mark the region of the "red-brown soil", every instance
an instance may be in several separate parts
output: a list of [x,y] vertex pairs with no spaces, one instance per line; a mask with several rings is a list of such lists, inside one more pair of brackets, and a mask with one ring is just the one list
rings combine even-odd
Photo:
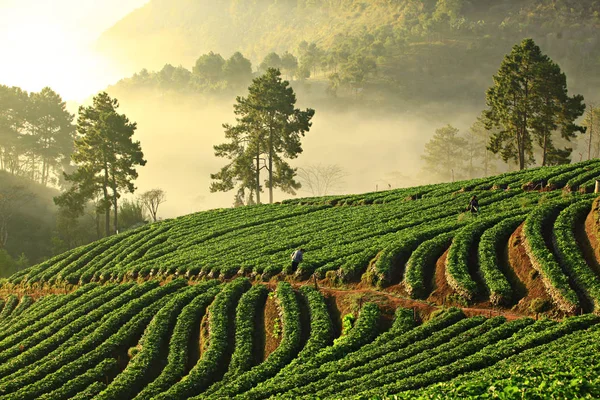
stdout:
[[193,332],[191,338],[191,342],[189,346],[189,353],[188,366],[190,370],[198,361],[202,356],[203,352],[207,349],[209,342],[209,315],[207,311],[203,316],[201,320],[197,331]]
[[520,281],[526,287],[521,298],[513,308],[517,313],[532,315],[533,313],[530,309],[531,302],[535,299],[541,299],[551,302],[551,298],[545,288],[540,275],[533,267],[530,259],[526,252],[524,242],[523,223],[511,236],[508,243],[508,258],[510,266]]
[[[429,314],[443,306],[460,306],[468,316],[480,315],[489,316],[503,315],[509,319],[536,315],[529,307],[534,299],[540,299],[552,302],[537,271],[533,268],[524,246],[523,224],[511,236],[508,242],[504,261],[507,265],[506,272],[513,288],[516,305],[511,308],[493,308],[486,298],[467,306],[452,298],[455,293],[446,280],[445,271],[448,248],[436,262],[431,284],[432,290],[426,301],[409,298],[401,282],[382,289],[371,287],[361,282],[344,284],[327,279],[319,280],[312,278],[302,281],[295,281],[282,274],[275,275],[269,282],[260,282],[274,290],[279,280],[287,280],[296,288],[307,284],[316,285],[326,299],[334,327],[335,337],[340,334],[342,317],[348,313],[358,314],[362,305],[367,302],[376,302],[382,311],[382,322],[384,326],[391,323],[396,307],[402,307],[414,310],[416,318],[427,319]],[[264,310],[257,321],[257,334],[262,340],[256,352],[258,362],[265,359],[280,345],[282,329],[280,311],[273,297],[268,297],[264,306]],[[596,272],[600,275],[600,236],[591,212],[578,235],[586,257]],[[207,317],[205,316],[194,334],[190,347],[196,349],[190,362],[193,366],[201,356],[202,349],[207,347],[208,332]],[[75,286],[64,288],[44,287],[42,288],[18,289],[10,291],[3,289],[8,293],[28,294],[37,297],[51,293],[68,293],[78,288]],[[276,319],[279,319],[280,335],[273,335]],[[549,314],[557,319],[563,315],[552,309]],[[196,284],[197,280],[191,280],[190,284]]]
[[[275,300],[274,296],[271,295],[267,298],[264,310],[264,326],[265,344],[263,354],[263,360],[265,360],[271,353],[277,349],[281,341],[283,330],[283,326],[280,314],[280,309]],[[276,320],[278,325],[279,333],[275,335],[275,328]]]
[[600,276],[600,250],[598,234],[598,226],[594,220],[594,214],[592,210],[588,215],[585,221],[585,224],[582,230],[576,232],[578,242],[583,252],[585,258],[588,264],[597,275]]
[[447,282],[445,273],[446,269],[446,260],[448,255],[449,249],[447,249],[437,261],[436,263],[432,286],[433,290],[427,299],[428,302],[430,302],[442,305],[442,304],[446,304],[449,295],[455,293],[451,286]]

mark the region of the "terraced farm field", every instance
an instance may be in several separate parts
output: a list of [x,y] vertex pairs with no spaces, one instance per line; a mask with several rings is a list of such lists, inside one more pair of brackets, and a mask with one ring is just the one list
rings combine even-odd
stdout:
[[[289,200],[279,204],[207,211],[149,225],[78,248],[23,271],[2,282],[0,316],[0,399],[153,399],[380,398],[394,395],[400,398],[548,398],[600,397],[600,278],[598,236],[598,202],[591,190],[600,173],[600,159],[582,163],[510,173],[483,179],[364,194]],[[306,248],[305,259],[297,271],[290,271],[290,252],[299,247]],[[472,195],[479,196],[480,212],[474,216],[464,210]]]

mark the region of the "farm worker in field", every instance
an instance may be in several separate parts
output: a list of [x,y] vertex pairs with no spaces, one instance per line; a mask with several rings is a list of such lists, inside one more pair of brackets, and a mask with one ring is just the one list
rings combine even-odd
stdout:
[[291,257],[292,261],[292,271],[296,270],[300,262],[302,262],[303,258],[303,254],[305,250],[301,248],[292,253]]
[[470,210],[472,214],[476,214],[479,210],[479,206],[478,202],[477,197],[476,195],[473,195],[470,200],[467,210]]

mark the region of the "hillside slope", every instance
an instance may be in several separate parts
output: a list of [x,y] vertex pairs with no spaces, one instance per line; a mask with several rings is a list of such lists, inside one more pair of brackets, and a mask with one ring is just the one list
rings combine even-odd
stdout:
[[[28,265],[34,264],[51,256],[54,250],[51,238],[55,235],[57,209],[53,202],[53,197],[59,194],[58,190],[35,183],[24,177],[16,176],[4,171],[0,171],[0,249],[5,251],[16,261],[22,254],[27,260],[21,259]],[[20,267],[1,256],[0,265],[0,277],[8,277]]]
[[[12,276],[9,281],[14,285],[57,284],[81,285],[90,282],[118,282],[152,277],[183,276],[195,280],[207,277],[224,279],[243,275],[264,281],[293,274],[294,278],[301,281],[313,276],[330,284],[347,284],[381,288],[440,304],[453,298],[473,304],[490,304],[508,307],[517,306],[524,312],[536,296],[527,296],[521,287],[535,284],[525,276],[528,271],[537,271],[541,277],[540,289],[563,313],[574,313],[578,310],[593,311],[600,309],[600,277],[581,241],[580,228],[591,209],[594,195],[588,194],[600,172],[600,160],[554,167],[545,167],[450,184],[441,184],[365,194],[285,201],[281,204],[255,206],[208,211],[148,225],[77,248]],[[501,251],[506,246],[510,235],[523,223],[524,239],[512,247],[526,255],[525,260],[515,261]],[[297,271],[290,271],[290,252],[301,247],[306,249],[305,259]],[[464,211],[472,195],[478,195],[481,210],[476,216]]]
[[[0,400],[51,399],[164,399],[369,398],[397,393],[402,398],[439,398],[493,395],[511,396],[597,397],[600,393],[598,351],[600,319],[600,278],[598,238],[600,204],[591,190],[600,173],[600,159],[582,163],[514,172],[489,178],[366,194],[289,200],[280,204],[213,210],[152,224],[78,248],[16,274],[2,283],[0,307]],[[297,246],[306,248],[305,260],[297,271],[289,271],[289,255]],[[479,212],[472,216],[464,208],[474,194],[479,198]]]
[[[587,95],[589,86],[599,84],[598,66],[600,51],[600,3],[596,0],[577,1],[573,0],[528,1],[507,0],[497,1],[397,0],[393,1],[325,0],[312,1],[300,0],[247,2],[236,0],[179,0],[175,1],[154,0],[125,17],[100,37],[98,47],[112,59],[124,66],[127,74],[145,68],[157,70],[167,63],[190,68],[200,55],[214,50],[227,57],[236,51],[241,51],[257,65],[267,53],[288,51],[298,55],[298,46],[302,41],[315,42],[319,48],[332,52],[334,60],[323,60],[324,66],[343,59],[372,58],[377,64],[378,70],[374,82],[386,82],[379,89],[392,85],[391,91],[405,97],[422,97],[430,102],[450,97],[467,101],[475,96],[480,99],[500,61],[513,45],[526,37],[531,37],[568,73],[571,89]],[[453,80],[460,80],[461,86],[452,85]]]
[[[182,278],[160,285],[154,280],[141,284],[87,284],[71,294],[47,296],[34,303],[26,296],[19,302],[14,296],[8,299],[0,315],[0,398],[5,400],[112,399],[176,399],[368,398],[399,393],[402,398],[441,398],[503,394],[502,398],[514,398],[509,395],[564,398],[596,397],[600,391],[598,353],[600,317],[590,314],[568,318],[561,322],[524,318],[508,321],[503,317],[466,317],[460,309],[450,308],[420,323],[410,309],[397,308],[392,323],[383,325],[378,304],[367,301],[345,318],[342,334],[334,330],[335,312],[331,297],[325,297],[310,285],[294,291],[289,283],[280,282],[274,292],[259,284],[252,286],[244,277],[224,285],[212,280],[188,286]],[[272,298],[279,315],[276,319],[261,319],[265,306]],[[265,335],[275,326],[278,346],[267,354],[265,343],[272,339]]]

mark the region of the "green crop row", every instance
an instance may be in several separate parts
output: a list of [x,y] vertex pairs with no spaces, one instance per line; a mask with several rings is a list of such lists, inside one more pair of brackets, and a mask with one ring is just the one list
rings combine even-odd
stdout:
[[[24,295],[10,318],[11,322],[10,324],[0,324],[0,341],[4,332],[13,329],[13,325],[20,323],[24,320],[31,320],[31,315],[39,312],[40,309],[45,309],[51,306],[54,301],[60,296],[58,295],[52,294],[41,297],[36,300],[32,297],[28,295]],[[17,316],[20,318],[15,318]]]
[[253,286],[250,290],[243,294],[236,309],[235,328],[235,345],[228,369],[222,379],[211,386],[203,394],[204,397],[218,390],[240,375],[253,367],[255,363],[256,353],[255,347],[257,344],[255,339],[260,333],[256,331],[257,326],[256,321],[260,320],[259,313],[264,309],[260,307],[264,304],[267,295],[269,291],[266,286],[259,284]]
[[[416,355],[397,364],[392,364],[384,367],[380,370],[372,372],[357,380],[355,386],[336,393],[337,396],[347,397],[361,393],[369,393],[373,390],[379,391],[384,388],[392,387],[408,378],[418,376],[468,357],[478,352],[487,346],[514,336],[519,333],[523,334],[525,330],[533,321],[529,319],[521,319],[502,324],[480,335],[455,338],[456,346],[448,346],[451,341],[432,349],[423,354]],[[320,396],[321,392],[316,392],[315,396]]]
[[10,295],[5,301],[1,312],[0,313],[0,323],[4,323],[5,321],[9,319],[10,316],[17,306],[19,302],[19,298],[15,295]]
[[50,301],[40,308],[35,310],[30,310],[26,316],[22,316],[19,320],[14,322],[9,326],[4,327],[0,332],[0,349],[5,348],[2,343],[6,337],[22,331],[26,328],[31,326],[35,326],[33,332],[45,324],[53,322],[57,317],[63,313],[65,309],[71,306],[72,302],[97,286],[96,284],[89,284],[81,287],[75,291],[67,295],[52,296],[48,296]]
[[225,286],[220,293],[216,295],[214,302],[210,305],[208,310],[209,330],[208,347],[197,364],[179,381],[163,392],[155,396],[155,400],[191,397],[201,392],[225,373],[225,363],[229,346],[229,339],[234,333],[232,329],[236,305],[243,293],[249,289],[250,283],[246,278],[238,278]]
[[[173,275],[190,277],[201,276],[228,278],[238,273],[267,279],[283,270],[289,263],[289,255],[294,248],[304,247],[308,250],[299,272],[304,278],[315,272],[322,278],[326,272],[335,270],[343,281],[356,280],[374,263],[367,276],[375,283],[385,285],[402,272],[403,265],[395,266],[398,260],[402,265],[415,249],[414,240],[420,239],[424,227],[433,228],[454,219],[459,226],[466,221],[457,221],[473,193],[479,196],[483,216],[490,217],[514,208],[518,201],[530,201],[540,195],[536,192],[524,193],[520,190],[488,190],[493,186],[502,186],[502,182],[510,182],[510,186],[527,182],[558,181],[585,168],[598,168],[598,160],[583,163],[508,173],[492,178],[481,178],[449,184],[441,184],[384,192],[339,196],[314,201],[327,204],[309,206],[297,205],[303,203],[315,203],[307,199],[277,205],[266,205],[209,211],[149,225],[84,246],[46,263],[33,267],[11,279],[12,283],[33,284],[37,282],[84,283],[90,281],[120,281],[139,277]],[[405,240],[412,241],[413,246],[403,245]],[[339,207],[332,204],[358,205]],[[435,235],[420,240],[432,239]]]
[[421,243],[410,256],[406,264],[404,279],[404,286],[411,297],[416,298],[422,298],[426,296],[425,270],[434,270],[436,261],[449,246],[455,234],[454,230],[441,234],[431,239]]
[[244,395],[242,398],[255,399],[261,399],[277,393],[284,393],[287,395],[298,395],[302,387],[310,387],[331,374],[343,370],[362,365],[394,351],[411,343],[427,336],[439,329],[453,324],[464,317],[462,311],[453,308],[439,317],[420,327],[413,329],[414,322],[410,311],[401,309],[397,312],[395,323],[391,330],[383,334],[371,343],[366,343],[359,347],[352,348],[334,357],[322,358],[317,364],[309,360],[309,364],[290,372],[282,379],[269,381]]
[[600,311],[600,279],[589,266],[584,257],[580,246],[577,241],[575,234],[576,226],[583,224],[586,217],[591,209],[592,199],[575,203],[564,209],[559,215],[554,225],[552,233],[553,243],[557,253],[558,258],[563,268],[592,305],[594,312]]
[[[134,297],[126,295],[115,297],[133,286],[131,285],[122,286],[112,285],[105,287],[99,287],[92,290],[65,308],[65,314],[46,326],[35,324],[24,330],[6,338],[0,343],[2,351],[0,355],[0,377],[3,377],[19,368],[28,365],[32,360],[36,360],[39,356],[52,350],[94,321],[98,320],[104,316],[106,312],[110,312],[113,306],[119,306]],[[106,305],[112,299],[110,306]]]
[[451,287],[462,296],[470,301],[480,290],[470,273],[469,268],[469,255],[478,248],[479,242],[482,235],[485,231],[504,219],[516,213],[512,212],[509,214],[499,214],[493,217],[481,218],[458,231],[454,237],[446,261],[446,278]]
[[[276,372],[287,364],[298,354],[301,344],[301,332],[300,311],[298,302],[294,291],[290,284],[286,282],[279,282],[275,293],[276,295],[276,300],[280,307],[281,311],[281,317],[283,328],[282,340],[276,350],[262,363],[245,372],[211,395],[215,398],[232,397],[249,389],[253,386],[276,374]],[[202,395],[196,398],[203,398]]]
[[[376,305],[368,302],[361,311],[355,325],[348,334],[340,338],[331,346],[322,349],[311,357],[298,362],[293,362],[283,369],[274,377],[258,384],[255,388],[237,396],[246,399],[262,399],[285,391],[297,385],[306,377],[310,378],[310,372],[327,363],[334,362],[344,356],[364,347],[369,346],[375,335],[379,311]],[[414,323],[411,312],[400,308],[396,312],[396,316],[392,328],[387,332],[377,337],[376,341],[381,340],[385,341],[393,336],[401,334],[413,327]]]
[[93,397],[102,391],[106,386],[103,382],[95,382],[91,384],[85,389],[74,396],[69,400],[88,400],[93,399]]
[[12,275],[8,280],[12,284],[18,284],[22,282],[26,282],[26,277],[31,276],[35,274],[39,271],[43,271],[50,266],[58,263],[71,255],[76,249],[72,249],[60,254],[53,257],[41,263],[26,269],[21,270]]
[[38,400],[63,400],[70,399],[82,392],[95,382],[97,383],[106,378],[108,375],[113,374],[118,370],[117,360],[113,358],[107,358],[94,367],[72,379],[62,386],[52,391],[39,396]]
[[310,322],[310,335],[304,347],[300,352],[297,358],[290,363],[291,368],[297,364],[302,363],[324,348],[331,344],[333,337],[333,325],[323,296],[318,290],[311,286],[304,286],[299,289],[307,302]]
[[567,277],[549,248],[544,238],[544,233],[550,236],[552,223],[558,214],[567,204],[564,202],[552,202],[542,205],[533,210],[526,218],[524,227],[525,239],[525,248],[533,266],[540,274],[547,290],[559,307],[565,311],[573,314],[580,306],[577,296],[573,289],[571,288]]
[[517,393],[524,398],[542,399],[547,397],[556,398],[594,398],[599,396],[600,385],[589,385],[598,374],[598,366],[594,359],[600,350],[600,325],[593,325],[592,327],[567,334],[553,341],[531,348],[502,360],[494,365],[462,375],[457,378],[414,391],[408,391],[397,394],[400,399],[445,398],[493,398]]
[[600,175],[600,168],[596,165],[592,168],[591,166],[583,169],[588,172],[581,171],[567,182],[565,188],[572,191],[578,189],[582,185],[586,184],[588,182],[592,182],[598,179]]
[[195,326],[199,325],[201,319],[204,314],[206,309],[216,296],[221,290],[222,286],[214,286],[204,293],[197,296],[187,305],[183,308],[177,319],[169,344],[169,350],[167,358],[167,364],[158,377],[141,390],[134,399],[139,400],[148,400],[160,393],[166,390],[180,380],[185,375],[188,362],[188,346],[192,338],[192,333]]
[[512,295],[512,289],[510,284],[505,276],[499,267],[500,263],[498,254],[504,250],[504,246],[510,236],[524,220],[526,216],[517,216],[511,218],[505,219],[483,233],[480,240],[478,250],[478,259],[481,276],[490,293],[490,302],[495,305],[504,304],[508,303],[511,299]]
[[209,281],[185,289],[180,291],[174,296],[165,305],[154,317],[146,329],[140,341],[141,350],[133,358],[126,367],[108,386],[96,399],[132,398],[145,386],[147,377],[153,365],[159,362],[162,348],[168,344],[168,335],[172,330],[178,316],[183,308],[195,297],[203,293],[211,287],[215,286],[216,281]]
[[[76,284],[80,281],[74,278],[74,273],[79,271],[83,267],[87,267],[95,261],[95,259],[100,258],[109,253],[115,248],[121,248],[121,246],[128,238],[137,234],[137,230],[132,230],[119,235],[110,236],[105,240],[99,243],[98,245],[87,251],[73,262],[57,271],[54,266],[50,268],[41,275],[38,280],[52,284],[64,282],[71,284]],[[145,228],[139,228],[143,230]]]
[[[80,355],[73,350],[100,332],[108,332],[103,327],[110,323],[115,324],[119,322],[113,322],[115,318],[125,319],[130,305],[139,306],[140,299],[144,298],[146,292],[160,289],[157,284],[149,282],[145,284],[133,287],[111,300],[110,295],[113,289],[99,297],[104,301],[104,305],[82,316],[74,321],[75,324],[67,325],[34,346],[33,346],[1,366],[3,379],[0,379],[0,393],[11,392],[36,380],[45,371],[52,371],[60,361],[69,362],[68,355],[74,359]],[[60,357],[55,356],[60,353]]]
[[464,319],[444,329],[433,332],[430,336],[414,342],[409,346],[401,346],[363,364],[353,363],[346,365],[338,363],[337,368],[329,370],[327,376],[308,385],[297,388],[288,393],[299,397],[310,394],[318,394],[319,398],[330,395],[334,392],[341,392],[355,385],[359,387],[363,386],[363,382],[386,373],[394,372],[399,369],[418,363],[433,356],[432,350],[442,345],[452,348],[461,343],[462,339],[484,334],[488,330],[501,324],[504,320],[499,317],[484,324],[485,318],[481,317]]
[[582,163],[578,163],[576,168],[574,165],[568,165],[571,167],[564,167],[567,169],[563,172],[549,179],[547,183],[552,189],[561,188],[566,186],[568,187],[572,179],[577,179],[577,177],[582,175],[586,171],[598,168],[598,160],[590,160]]
[[4,322],[5,323],[7,323],[11,321],[16,317],[18,317],[34,303],[34,299],[30,296],[26,295],[24,295],[20,300],[18,304],[14,309],[12,313],[8,316]]
[[[567,319],[560,324],[548,326],[546,322],[539,322],[531,325],[509,338],[490,343],[485,347],[463,357],[449,364],[439,365],[434,360],[430,360],[429,365],[424,368],[411,368],[396,374],[389,374],[383,382],[379,382],[379,387],[363,391],[354,398],[360,399],[375,398],[421,387],[437,382],[447,381],[459,375],[489,367],[504,359],[529,349],[549,343],[571,333],[586,329],[599,322],[596,316],[585,315],[580,317],[574,317]],[[457,348],[457,353],[462,350]]]
[[[294,229],[300,219],[306,219],[307,214],[314,222],[314,229],[309,232],[305,232],[302,230],[296,230],[295,235],[295,244],[299,244],[308,239],[300,239],[303,237],[311,237],[311,241],[318,242],[308,233],[313,233],[323,231],[322,227],[323,219],[316,214],[321,214],[329,216],[326,220],[335,221],[335,226],[346,226],[348,221],[353,221],[353,225],[339,233],[340,237],[343,235],[347,236],[347,232],[355,232],[367,239],[371,237],[376,239],[377,235],[373,236],[373,232],[370,232],[374,226],[384,226],[380,222],[389,221],[395,222],[393,218],[393,209],[397,207],[395,204],[390,206],[390,210],[378,209],[374,207],[366,211],[379,215],[376,220],[372,220],[369,215],[362,215],[364,211],[349,210],[351,215],[332,218],[328,218],[333,215],[328,208],[299,210],[295,207],[290,207],[286,210],[282,210],[281,215],[277,218],[266,218],[262,220],[255,221],[242,229],[238,224],[235,229],[231,229],[226,232],[222,231],[217,234],[200,235],[202,240],[191,234],[182,237],[185,239],[189,237],[189,241],[178,244],[171,241],[171,234],[177,229],[170,227],[169,232],[169,236],[163,235],[158,236],[163,237],[155,243],[154,239],[150,239],[139,248],[134,249],[134,252],[149,252],[155,249],[158,251],[158,247],[169,247],[169,251],[151,261],[149,260],[145,262],[146,266],[139,264],[130,264],[123,262],[115,264],[107,261],[105,266],[101,268],[102,261],[97,260],[107,260],[107,256],[95,259],[90,264],[89,269],[95,268],[94,277],[97,279],[103,280],[112,279],[118,280],[126,276],[128,270],[145,269],[154,270],[158,273],[172,273],[177,272],[182,273],[199,267],[192,264],[190,267],[180,268],[179,256],[173,260],[172,252],[182,253],[181,256],[192,261],[202,255],[201,260],[202,264],[199,268],[204,271],[205,265],[210,272],[214,269],[228,268],[235,272],[242,267],[241,263],[236,265],[235,261],[230,264],[227,260],[232,260],[245,254],[256,252],[264,250],[264,246],[256,246],[256,243],[264,243],[255,236],[261,234],[269,235],[274,226],[285,225],[282,227]],[[344,276],[355,276],[359,271],[367,265],[360,265],[370,258],[366,255],[358,254],[354,260],[349,259],[343,269]],[[288,253],[292,244],[287,244],[281,243],[272,250],[269,250],[270,254],[269,259],[283,259],[287,260]],[[228,242],[237,244],[233,249],[231,246],[226,246],[221,250],[208,248],[200,254],[196,251],[199,250],[195,243],[211,244],[222,243],[225,237],[234,239]],[[415,213],[419,211],[425,203],[416,201],[399,203],[402,206],[410,205],[409,209],[414,209]],[[274,265],[269,262],[261,263],[267,260],[261,256],[260,260],[256,261],[255,266],[262,264],[267,266],[261,268],[268,268],[273,271],[277,271],[282,267]],[[252,233],[248,239],[250,243],[254,243],[256,250],[250,249],[245,245],[242,246],[238,238],[241,237],[248,237],[247,232]],[[129,238],[121,241],[123,251],[130,249],[131,244],[127,245],[128,241],[133,239]],[[358,231],[356,228],[363,220],[372,222],[367,226]],[[131,257],[132,252],[128,251],[130,257],[138,263],[142,260],[141,253]],[[429,207],[435,207],[440,201],[433,199],[428,202]],[[391,226],[381,231],[381,233],[392,232],[397,228]],[[406,221],[403,225],[411,224],[414,217],[407,217]],[[119,257],[121,253],[111,250],[110,253],[116,255],[113,259]],[[451,214],[461,208],[453,204]],[[466,201],[455,199],[450,203],[454,204]],[[327,254],[336,248],[327,247]],[[286,255],[285,258],[279,255],[285,251]],[[327,241],[331,240],[329,236],[323,236]],[[163,266],[155,268],[151,266],[159,264]],[[349,244],[357,238],[351,237]],[[332,226],[332,230],[327,233],[335,232],[334,226]],[[223,254],[227,254],[227,258],[223,259]],[[215,264],[213,266],[211,260],[215,260]],[[243,253],[238,250],[244,248]],[[325,248],[322,244],[319,248]],[[187,253],[192,249],[193,253]],[[192,258],[187,257],[188,254],[192,256]],[[222,260],[217,264],[216,260]],[[75,267],[75,272],[79,269]]]
[[186,286],[184,280],[175,280],[163,286],[154,287],[139,297],[132,300],[117,310],[90,334],[61,352],[60,357],[52,357],[26,373],[14,378],[9,382],[0,386],[3,393],[11,393],[6,395],[6,399],[34,400],[41,395],[59,388],[78,375],[92,368],[105,359],[112,356],[120,347],[133,345],[153,317],[165,304],[173,293]]

